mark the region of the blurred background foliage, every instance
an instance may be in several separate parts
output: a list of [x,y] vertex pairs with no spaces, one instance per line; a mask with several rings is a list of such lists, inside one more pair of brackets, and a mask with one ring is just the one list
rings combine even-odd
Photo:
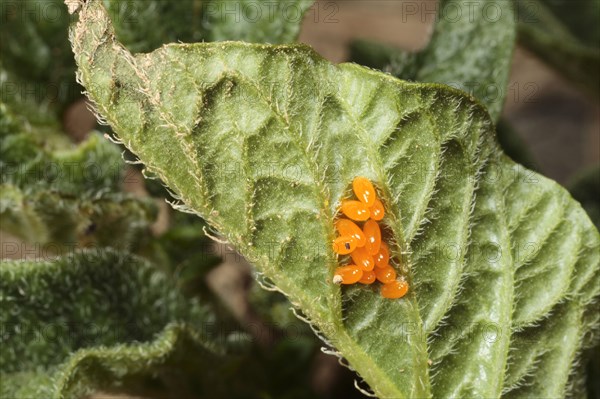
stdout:
[[[165,202],[174,200],[158,180],[143,180],[143,166],[121,146],[106,139],[112,137],[109,127],[96,125],[75,78],[75,66],[68,39],[69,16],[61,0],[0,0],[0,89],[0,229],[3,257],[0,282],[1,314],[0,394],[4,397],[75,397],[99,391],[165,398],[230,397],[259,398],[361,397],[351,382],[357,376],[320,351],[321,343],[312,331],[290,311],[290,304],[282,295],[261,289],[251,276],[253,269],[230,248],[207,238],[205,225],[198,217],[173,211]],[[361,2],[292,0],[274,4],[266,0],[215,1],[103,0],[113,18],[118,38],[134,52],[147,52],[170,42],[237,40],[269,43],[306,42],[331,61],[350,60],[389,72],[403,79],[446,83],[470,92],[488,107],[497,124],[499,142],[513,159],[568,186],[596,224],[600,225],[600,113],[598,103],[600,80],[600,1],[539,0],[516,3],[498,23],[477,20],[467,26],[428,14],[408,12],[405,2]],[[455,0],[423,1],[441,10]],[[498,95],[490,96],[487,85],[494,85]],[[255,5],[269,13],[251,14]],[[597,362],[587,367],[597,374]],[[590,383],[590,393],[599,389]]]

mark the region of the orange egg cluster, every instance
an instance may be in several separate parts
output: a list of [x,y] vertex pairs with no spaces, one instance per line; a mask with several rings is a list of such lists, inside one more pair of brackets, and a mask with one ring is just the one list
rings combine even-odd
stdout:
[[[335,226],[339,234],[333,243],[333,251],[340,255],[350,255],[353,264],[337,267],[332,281],[337,284],[372,284],[377,280],[383,283],[380,293],[384,298],[401,298],[408,292],[408,283],[402,279],[398,281],[395,269],[389,264],[390,256],[388,246],[382,240],[380,227],[378,221],[383,219],[385,212],[382,202],[378,199],[372,183],[366,177],[356,177],[353,182],[353,190],[358,200],[342,200],[341,211],[348,219],[342,218],[336,221]],[[356,222],[364,222],[362,229]]]

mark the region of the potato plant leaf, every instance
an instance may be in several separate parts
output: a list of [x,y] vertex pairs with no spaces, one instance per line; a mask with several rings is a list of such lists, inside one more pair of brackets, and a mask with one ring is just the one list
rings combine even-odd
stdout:
[[[431,40],[425,49],[417,53],[410,53],[393,47],[364,40],[355,41],[351,45],[351,60],[372,67],[385,70],[402,79],[442,83],[470,93],[485,105],[494,120],[498,120],[504,104],[516,34],[515,18],[511,0],[486,0],[478,2],[462,0],[443,0],[438,4],[439,11]],[[421,16],[427,9],[425,3],[410,3]]]
[[[296,39],[304,13],[313,1],[309,0],[295,0],[282,2],[237,0],[225,2],[214,0],[180,0],[169,2],[161,0],[102,0],[115,22],[117,37],[134,52],[149,52],[165,43],[180,41],[185,42],[239,40],[278,43],[292,42]],[[12,0],[3,2],[0,8],[0,34],[3,40],[0,46],[0,71],[7,75],[6,79],[0,79],[4,101],[15,98],[28,102],[57,105],[59,110],[81,96],[81,89],[75,81],[75,65],[68,43],[69,16],[62,0]]]
[[204,10],[204,17],[205,41],[221,41],[234,40],[250,42],[278,44],[294,42],[299,34],[304,15],[311,6],[315,0],[290,0],[274,2],[267,0],[234,0],[226,3],[213,0],[206,3]]
[[2,40],[0,47],[0,74],[7,74],[6,79],[0,79],[2,86],[2,102],[17,99],[21,102],[48,105],[55,102],[60,110],[81,95],[81,89],[73,78],[76,68],[68,47],[65,42],[68,36],[69,16],[61,0],[24,0],[20,1],[3,1],[0,10],[0,33]]
[[[273,360],[252,346],[245,335],[223,324],[203,302],[201,307],[195,300],[186,300],[177,289],[177,279],[166,275],[138,257],[110,250],[85,250],[48,261],[23,260],[2,262],[0,266],[0,341],[3,349],[0,353],[0,397],[15,399],[48,398],[77,399],[96,392],[113,392],[149,395],[148,387],[152,387],[151,397],[171,397],[186,398],[201,395],[222,398],[242,398],[255,397],[260,393],[270,397],[293,398],[306,397],[302,379],[295,381],[300,365],[309,368],[311,357],[295,345],[312,345],[302,337],[296,336],[286,345],[278,345]],[[294,357],[295,362],[284,367],[279,357]]]
[[16,261],[3,261],[0,267],[0,324],[2,328],[0,362],[2,397],[30,398],[35,397],[81,397],[72,393],[72,389],[88,389],[94,387],[91,381],[116,384],[135,370],[146,372],[170,352],[178,339],[174,331],[168,332],[154,344],[129,349],[119,347],[107,349],[114,345],[149,341],[169,323],[194,319],[198,322],[205,317],[203,309],[193,302],[187,301],[179,294],[173,281],[139,258],[110,250],[90,250],[77,252],[49,261],[20,260]]
[[[123,250],[136,250],[157,217],[157,208],[153,200],[138,198],[132,195],[118,192],[122,183],[127,177],[125,173],[125,164],[117,147],[93,131],[83,143],[75,144],[62,132],[53,118],[37,115],[22,116],[14,113],[6,104],[0,102],[0,219],[2,230],[15,235],[29,243],[39,246],[38,250],[46,255],[57,254],[79,247],[94,246],[110,246]],[[20,250],[16,245],[6,243],[5,253],[18,254]]]
[[[32,245],[28,248],[46,256],[55,255],[70,251],[76,248],[108,246],[119,250],[137,251],[144,244],[152,224],[156,219],[158,210],[154,201],[148,198],[137,198],[132,195],[121,193],[99,193],[94,196],[85,195],[78,197],[48,189],[24,191],[10,184],[1,184],[0,189],[0,222],[4,231],[12,234]],[[18,244],[5,243],[5,255],[19,255],[20,251]]]
[[[244,254],[309,320],[362,377],[379,397],[561,397],[570,389],[579,353],[597,340],[597,306],[600,272],[600,236],[580,206],[558,184],[527,170],[504,156],[494,139],[494,127],[485,109],[461,92],[436,84],[413,84],[352,64],[332,65],[303,45],[270,46],[235,42],[167,45],[149,54],[132,55],[115,38],[110,19],[99,1],[83,2],[70,34],[78,67],[79,78],[101,114],[130,149],[179,196],[187,210],[196,212]],[[335,236],[333,224],[341,200],[350,195],[350,183],[356,175],[366,176],[375,183],[388,212],[384,223],[398,270],[412,285],[409,294],[401,300],[383,300],[376,286],[341,288],[330,281],[338,261],[330,246]]]
[[284,43],[296,41],[303,15],[314,0],[294,0],[282,2],[275,2],[267,0],[236,0],[225,2],[218,1],[182,0],[174,2],[167,2],[159,0],[129,1],[102,0],[113,20],[119,21],[115,24],[116,36],[133,52],[148,52],[165,43],[179,41],[188,42],[238,40],[253,42]]
[[66,194],[75,195],[105,191],[117,191],[125,178],[125,165],[118,147],[106,140],[97,132],[91,132],[85,140],[78,144],[73,143],[70,139],[60,128],[54,119],[41,124],[33,123],[27,118],[19,117],[14,118],[9,109],[0,102],[0,120],[15,121],[0,127],[0,183],[8,183],[32,191],[43,189],[49,189]]

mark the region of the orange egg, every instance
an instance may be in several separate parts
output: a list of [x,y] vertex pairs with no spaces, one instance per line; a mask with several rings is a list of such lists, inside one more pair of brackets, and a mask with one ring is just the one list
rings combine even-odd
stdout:
[[375,265],[375,262],[373,258],[364,247],[360,248],[356,248],[351,254],[352,259],[355,264],[360,267],[365,271],[372,271]]
[[384,284],[381,288],[380,292],[382,297],[391,299],[395,299],[403,297],[407,293],[409,286],[407,282],[402,280],[398,281],[394,281]]
[[342,201],[341,209],[342,213],[352,220],[359,221],[364,221],[368,220],[370,216],[370,212],[367,206],[363,203],[359,201],[351,200]]
[[356,249],[356,241],[352,237],[348,236],[340,236],[334,240],[333,245],[333,251],[340,255],[344,255],[348,254],[352,252]]
[[396,278],[396,271],[390,266],[389,266],[385,268],[376,268],[375,271],[377,280],[385,284],[389,283],[395,280]]
[[369,208],[370,214],[370,218],[377,221],[382,220],[385,214],[383,204],[379,199],[375,199],[374,204],[370,207]]
[[363,232],[358,225],[351,221],[347,219],[339,219],[335,225],[337,229],[341,236],[349,236],[353,238],[356,242],[356,247],[362,247],[365,245],[366,239]]
[[353,190],[358,199],[369,207],[373,206],[376,198],[376,193],[374,188],[371,182],[367,178],[363,177],[356,177],[353,182]]
[[375,272],[371,270],[372,271],[363,271],[363,275],[361,279],[359,281],[360,283],[369,285],[373,283],[376,279],[376,277]]
[[336,268],[333,278],[333,283],[338,284],[353,284],[358,282],[363,276],[363,270],[359,267],[355,265],[349,265]]
[[381,245],[379,250],[377,254],[374,256],[375,266],[379,268],[384,268],[388,266],[389,266],[389,250],[387,244],[384,243],[386,242],[381,242]]
[[377,222],[372,220],[369,220],[364,224],[363,229],[364,234],[366,238],[366,242],[365,247],[370,255],[375,255],[379,252],[381,244],[381,233],[380,228]]

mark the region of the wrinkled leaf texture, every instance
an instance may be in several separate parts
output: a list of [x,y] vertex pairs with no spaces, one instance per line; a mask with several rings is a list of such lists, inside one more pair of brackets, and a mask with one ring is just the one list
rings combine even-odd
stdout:
[[[269,46],[233,42],[167,45],[149,54],[131,55],[116,39],[107,13],[96,0],[85,3],[70,34],[81,80],[98,111],[132,151],[178,195],[189,211],[195,211],[232,243],[299,308],[380,397],[560,397],[579,388],[583,377],[577,362],[584,348],[596,341],[598,320],[599,234],[581,208],[559,185],[512,162],[498,150],[488,112],[462,93],[440,85],[408,83],[353,64],[332,65],[303,45]],[[365,175],[375,183],[388,212],[384,223],[397,270],[409,280],[411,292],[401,300],[383,300],[375,286],[341,288],[330,281],[338,260],[329,246],[335,235],[333,224],[341,200],[350,195],[350,183],[356,175]]]
[[206,317],[205,311],[196,303],[184,299],[175,287],[174,281],[140,258],[109,249],[79,251],[47,261],[25,260],[4,260],[0,269],[0,324],[2,328],[0,360],[0,384],[2,397],[17,398],[76,398],[99,389],[109,389],[123,383],[124,379],[154,373],[164,380],[169,375],[160,367],[185,346],[190,350],[206,348],[207,360],[217,348],[199,338],[190,346],[187,328],[180,323],[194,319],[198,323]]
[[[58,254],[77,247],[88,246],[110,246],[124,250],[135,250],[157,216],[157,210],[153,200],[137,198],[130,194],[118,192],[122,181],[128,178],[124,172],[124,163],[117,147],[100,136],[97,132],[92,132],[86,140],[79,144],[72,143],[59,127],[52,117],[30,114],[25,117],[14,112],[14,108],[0,101],[0,223],[3,231],[10,233],[31,244],[30,249],[38,245],[38,252],[49,254]],[[4,254],[19,254],[18,245],[5,243]]]

